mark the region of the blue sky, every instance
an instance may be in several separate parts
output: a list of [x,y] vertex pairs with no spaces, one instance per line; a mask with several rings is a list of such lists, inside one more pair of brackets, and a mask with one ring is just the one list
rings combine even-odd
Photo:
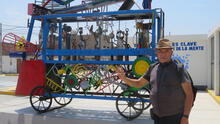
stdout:
[[[214,27],[216,25],[220,22],[220,0],[153,0],[152,7],[155,8],[162,8],[165,13],[165,35],[171,34],[171,35],[194,34],[208,34]],[[25,27],[27,24],[27,20],[29,17],[27,14],[27,4],[30,3],[34,2],[34,0],[10,0],[10,2],[5,0],[0,0],[1,12],[0,17],[0,21],[3,25],[3,30],[8,29],[3,32],[9,32],[9,30],[15,27],[6,26],[9,25],[24,26],[23,28],[19,28],[19,30],[13,29],[14,32],[19,34],[20,35],[26,36],[27,29]],[[135,0],[140,7],[141,5],[142,0]],[[33,35],[37,36],[37,32]],[[82,1],[80,0],[76,0],[77,3],[77,1]]]
[[166,15],[165,24],[166,29],[166,33],[171,32],[171,34],[205,34],[209,33],[212,28],[220,22],[220,0],[153,0],[153,7],[156,8],[158,7],[163,9]]

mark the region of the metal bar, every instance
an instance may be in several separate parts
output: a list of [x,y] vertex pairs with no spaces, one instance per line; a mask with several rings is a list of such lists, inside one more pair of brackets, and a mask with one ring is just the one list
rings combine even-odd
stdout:
[[[63,23],[59,22],[59,40],[58,45],[59,49],[62,49],[62,24]],[[62,56],[60,56],[58,57],[59,61],[62,59]]]
[[44,7],[52,0],[48,0],[41,6]]
[[105,16],[110,15],[108,16],[113,15],[133,15],[131,14],[135,15],[139,14],[152,13],[157,11],[154,10],[124,10],[120,11],[107,12],[95,13],[82,13],[66,14],[50,15],[38,16],[34,16],[35,19],[47,18],[47,19],[51,18],[64,17],[76,17],[91,16],[100,16],[104,15],[102,16],[107,15]]
[[65,3],[61,0],[53,0],[56,2],[61,5],[65,5]]
[[30,42],[31,41],[31,37],[33,30],[33,28],[35,20],[32,15],[30,25],[28,31],[27,37],[27,41]]
[[48,39],[49,27],[49,25],[46,19],[44,19],[43,22],[43,43],[42,56],[42,60],[45,61],[46,61],[46,51]]
[[[88,99],[92,99],[107,100],[116,100],[117,99],[123,101],[127,101],[132,99],[132,101],[135,100],[137,102],[141,100],[138,98],[120,98],[118,99],[117,97],[113,96],[94,96],[80,95],[75,94],[71,95],[63,94],[51,94],[52,97],[58,97],[73,98]],[[148,99],[144,99],[144,102],[150,102],[150,100]]]
[[70,61],[68,60],[69,61],[65,60],[60,60],[62,61],[56,60],[47,60],[43,62],[48,63],[58,63],[73,64],[79,64],[77,63],[86,64],[129,64],[129,65],[133,64],[134,61],[88,61],[84,60],[80,61],[80,60],[77,61],[73,60],[75,61],[71,60]]
[[120,93],[107,93],[93,92],[85,92],[87,93],[78,91],[75,91],[71,92],[64,92],[67,93],[80,94],[86,95],[84,94],[89,95],[103,95],[116,96],[120,95]]
[[108,100],[116,100],[117,97],[112,96],[106,97],[108,96],[92,96],[84,95],[80,95],[72,94],[74,95],[60,94],[52,94],[52,97],[59,97],[74,98],[78,98],[89,99],[93,99]]
[[161,27],[161,21],[159,17],[157,20],[157,40],[158,42],[161,36],[161,29],[160,31]]
[[163,36],[164,38],[165,25],[165,15],[163,11],[162,12],[162,18],[161,16],[162,21],[163,31]]
[[[156,9],[153,13],[153,20],[152,24],[153,22],[152,27],[152,45],[151,43],[153,50],[156,46],[156,14],[155,16],[156,12]],[[153,62],[157,61],[155,59],[155,53],[153,53],[152,58],[152,62]]]
[[154,54],[154,50],[149,48],[143,48],[141,49],[84,49],[82,50],[78,49],[70,50],[66,49],[60,50],[55,50],[47,49],[46,51],[46,55],[50,55],[63,56],[71,56],[69,55],[76,56],[80,56],[78,55],[85,56],[105,56],[128,55],[132,56],[141,55],[150,55]]

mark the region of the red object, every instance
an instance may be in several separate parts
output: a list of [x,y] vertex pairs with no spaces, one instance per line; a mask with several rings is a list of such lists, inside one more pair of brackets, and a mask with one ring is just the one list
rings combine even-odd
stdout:
[[42,7],[46,7],[46,5],[52,0],[49,0],[43,4]]
[[6,34],[3,38],[2,43],[2,48],[4,51],[13,52],[26,52],[35,53],[37,49],[37,45],[34,44],[25,40],[25,39],[12,33],[10,33]]
[[20,70],[18,81],[16,89],[16,95],[22,95],[29,96],[33,88],[35,88],[37,86],[43,86],[45,83],[45,64],[40,60],[29,60],[27,61],[23,61],[21,65]]
[[32,16],[33,12],[34,5],[32,4],[34,3],[29,3],[28,6],[28,15]]

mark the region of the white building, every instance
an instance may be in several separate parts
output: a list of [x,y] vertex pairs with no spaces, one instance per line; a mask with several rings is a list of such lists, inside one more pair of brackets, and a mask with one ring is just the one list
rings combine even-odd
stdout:
[[0,41],[0,47],[1,45],[0,50],[0,56],[1,54],[0,59],[0,73],[7,74],[15,74],[19,72],[21,61],[22,63],[22,59],[20,58],[13,58],[9,57],[9,53],[3,50],[2,48],[2,44]]
[[213,89],[216,95],[220,95],[220,68],[220,49],[220,24],[217,26],[209,33],[208,38],[209,41],[208,44],[209,49],[208,54],[208,83],[208,87],[209,89]]
[[[0,45],[0,73],[2,73],[2,45]],[[2,24],[0,22],[0,43],[2,40]]]
[[179,35],[167,36],[166,38],[170,39],[173,43],[174,51],[173,58],[184,64],[184,66],[188,71],[193,79],[194,85],[200,89],[205,89],[207,88],[208,80],[208,64],[207,66],[208,60],[208,49],[207,45],[208,43],[208,39],[206,34],[202,34],[200,35]]

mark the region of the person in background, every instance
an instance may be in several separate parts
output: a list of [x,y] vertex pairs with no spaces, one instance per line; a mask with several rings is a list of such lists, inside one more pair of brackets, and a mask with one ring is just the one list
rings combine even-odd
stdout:
[[184,68],[181,74],[181,79],[178,75],[177,65],[172,59],[173,49],[171,43],[168,39],[161,39],[158,43],[156,49],[155,47],[157,57],[159,62],[156,64],[152,64],[150,68],[146,72],[143,76],[138,79],[131,79],[125,76],[125,72],[121,67],[117,67],[116,71],[119,78],[128,85],[132,87],[140,88],[145,86],[146,84],[150,83],[151,88],[150,97],[153,106],[150,111],[151,117],[154,121],[154,124],[187,124],[189,123],[188,119],[191,109],[193,101],[193,93],[190,79],[188,74]]

